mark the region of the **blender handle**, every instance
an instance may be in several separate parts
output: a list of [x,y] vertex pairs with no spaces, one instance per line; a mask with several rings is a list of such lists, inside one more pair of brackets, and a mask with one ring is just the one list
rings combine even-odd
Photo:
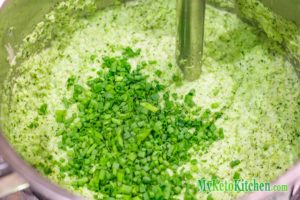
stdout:
[[[289,191],[287,191],[289,195],[290,196],[286,199],[293,200],[299,200],[300,192],[300,172],[299,174],[300,168],[300,162],[298,162],[295,166],[290,169],[282,176],[272,183],[272,185],[279,185],[284,184],[288,185]],[[282,199],[281,195],[285,194],[281,192],[268,192],[264,191],[266,192],[253,192],[247,195],[240,198],[239,200],[253,200],[253,199],[257,200],[276,199]],[[275,198],[278,197],[280,198]]]
[[291,198],[289,199],[294,200],[299,200],[300,198],[300,181],[299,181],[294,185],[293,190],[291,194]]

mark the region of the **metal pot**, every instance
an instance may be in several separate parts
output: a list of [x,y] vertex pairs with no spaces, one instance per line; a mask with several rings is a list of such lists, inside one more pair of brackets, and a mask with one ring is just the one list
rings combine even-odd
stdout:
[[[52,6],[60,0],[50,0],[46,1],[36,0],[7,0],[0,10],[0,85],[2,84],[7,75],[9,64],[6,58],[13,52],[13,48],[20,44],[23,38],[33,29],[34,25],[38,23],[46,13],[50,11]],[[7,194],[21,190],[30,186],[31,189],[39,196],[44,199],[62,200],[77,199],[83,199],[68,192],[56,185],[52,183],[45,177],[41,175],[24,161],[18,155],[8,143],[3,134],[0,133],[0,154],[13,170],[7,169],[3,177],[0,171],[0,195],[0,199],[2,194]],[[300,163],[299,163],[278,179],[275,183],[288,184],[290,189],[288,193],[267,193],[263,192],[251,194],[242,198],[243,199],[267,199],[271,198],[280,199],[289,199],[300,200],[300,189],[297,190],[296,182],[300,180]],[[263,0],[264,3],[270,7],[276,12],[291,20],[295,21],[296,24],[300,25],[300,4],[299,0]],[[98,6],[101,8],[109,5],[114,1],[108,0],[103,0]],[[0,161],[0,170],[4,165],[7,166]],[[14,31],[11,31],[10,27],[14,27]],[[299,68],[300,66],[296,66],[294,67]]]

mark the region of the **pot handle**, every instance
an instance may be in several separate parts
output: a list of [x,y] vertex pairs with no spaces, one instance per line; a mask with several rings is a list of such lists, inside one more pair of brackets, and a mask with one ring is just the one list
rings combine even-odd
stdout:
[[6,176],[0,178],[0,198],[7,196],[14,193],[25,189],[29,187],[29,183],[18,174],[16,173],[11,173],[7,175],[4,175]]
[[17,192],[25,189],[29,187],[29,184],[18,174],[12,171],[8,164],[4,162],[4,161],[0,156],[0,200],[3,196],[4,197]]

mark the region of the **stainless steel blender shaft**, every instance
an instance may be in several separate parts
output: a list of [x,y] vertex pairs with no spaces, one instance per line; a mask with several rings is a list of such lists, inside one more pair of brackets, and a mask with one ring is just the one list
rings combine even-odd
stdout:
[[202,58],[203,50],[204,26],[205,10],[205,0],[177,0],[177,10],[178,24],[177,47],[176,54],[177,58],[177,62],[183,72],[185,79],[192,81],[200,77],[201,71]]

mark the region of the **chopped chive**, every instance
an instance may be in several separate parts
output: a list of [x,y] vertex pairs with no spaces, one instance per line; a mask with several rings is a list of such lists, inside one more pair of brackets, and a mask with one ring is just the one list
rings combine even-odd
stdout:
[[241,161],[239,160],[235,160],[230,162],[230,167],[233,168],[238,165],[239,165]]
[[45,115],[47,112],[48,105],[46,104],[42,104],[38,110],[38,114],[41,115]]
[[152,112],[157,112],[159,109],[155,106],[147,102],[143,102],[142,104],[141,102],[141,106],[142,106],[148,110]]
[[[189,162],[196,166],[198,160],[191,160],[189,150],[194,147],[206,150],[212,142],[223,138],[225,133],[214,124],[216,117],[209,109],[204,112],[192,101],[196,91],[192,90],[183,97],[175,93],[168,92],[167,86],[156,80],[151,80],[141,71],[150,64],[158,64],[155,60],[147,62],[143,61],[133,69],[130,64],[129,59],[140,55],[140,50],[128,47],[123,49],[121,56],[112,57],[106,56],[102,58],[103,62],[101,70],[96,73],[96,77],[89,78],[86,85],[81,85],[75,77],[70,77],[67,82],[67,89],[72,88],[70,98],[63,100],[65,106],[64,110],[56,110],[55,115],[56,121],[61,124],[57,133],[61,140],[58,147],[66,152],[68,159],[64,162],[59,164],[61,173],[76,179],[72,185],[75,189],[79,187],[86,187],[90,190],[103,194],[104,199],[172,199],[186,189],[185,198],[192,198],[196,190],[195,186],[189,184],[192,178],[192,174],[187,172],[177,173],[179,166]],[[72,117],[66,119],[67,113],[71,107],[77,107],[77,111],[72,112]],[[176,85],[180,85],[182,81],[180,76],[176,75],[172,77]],[[162,77],[163,73],[158,70],[156,72],[157,77]],[[92,54],[91,61],[97,58]],[[197,171],[197,167],[193,167],[192,171]]]

